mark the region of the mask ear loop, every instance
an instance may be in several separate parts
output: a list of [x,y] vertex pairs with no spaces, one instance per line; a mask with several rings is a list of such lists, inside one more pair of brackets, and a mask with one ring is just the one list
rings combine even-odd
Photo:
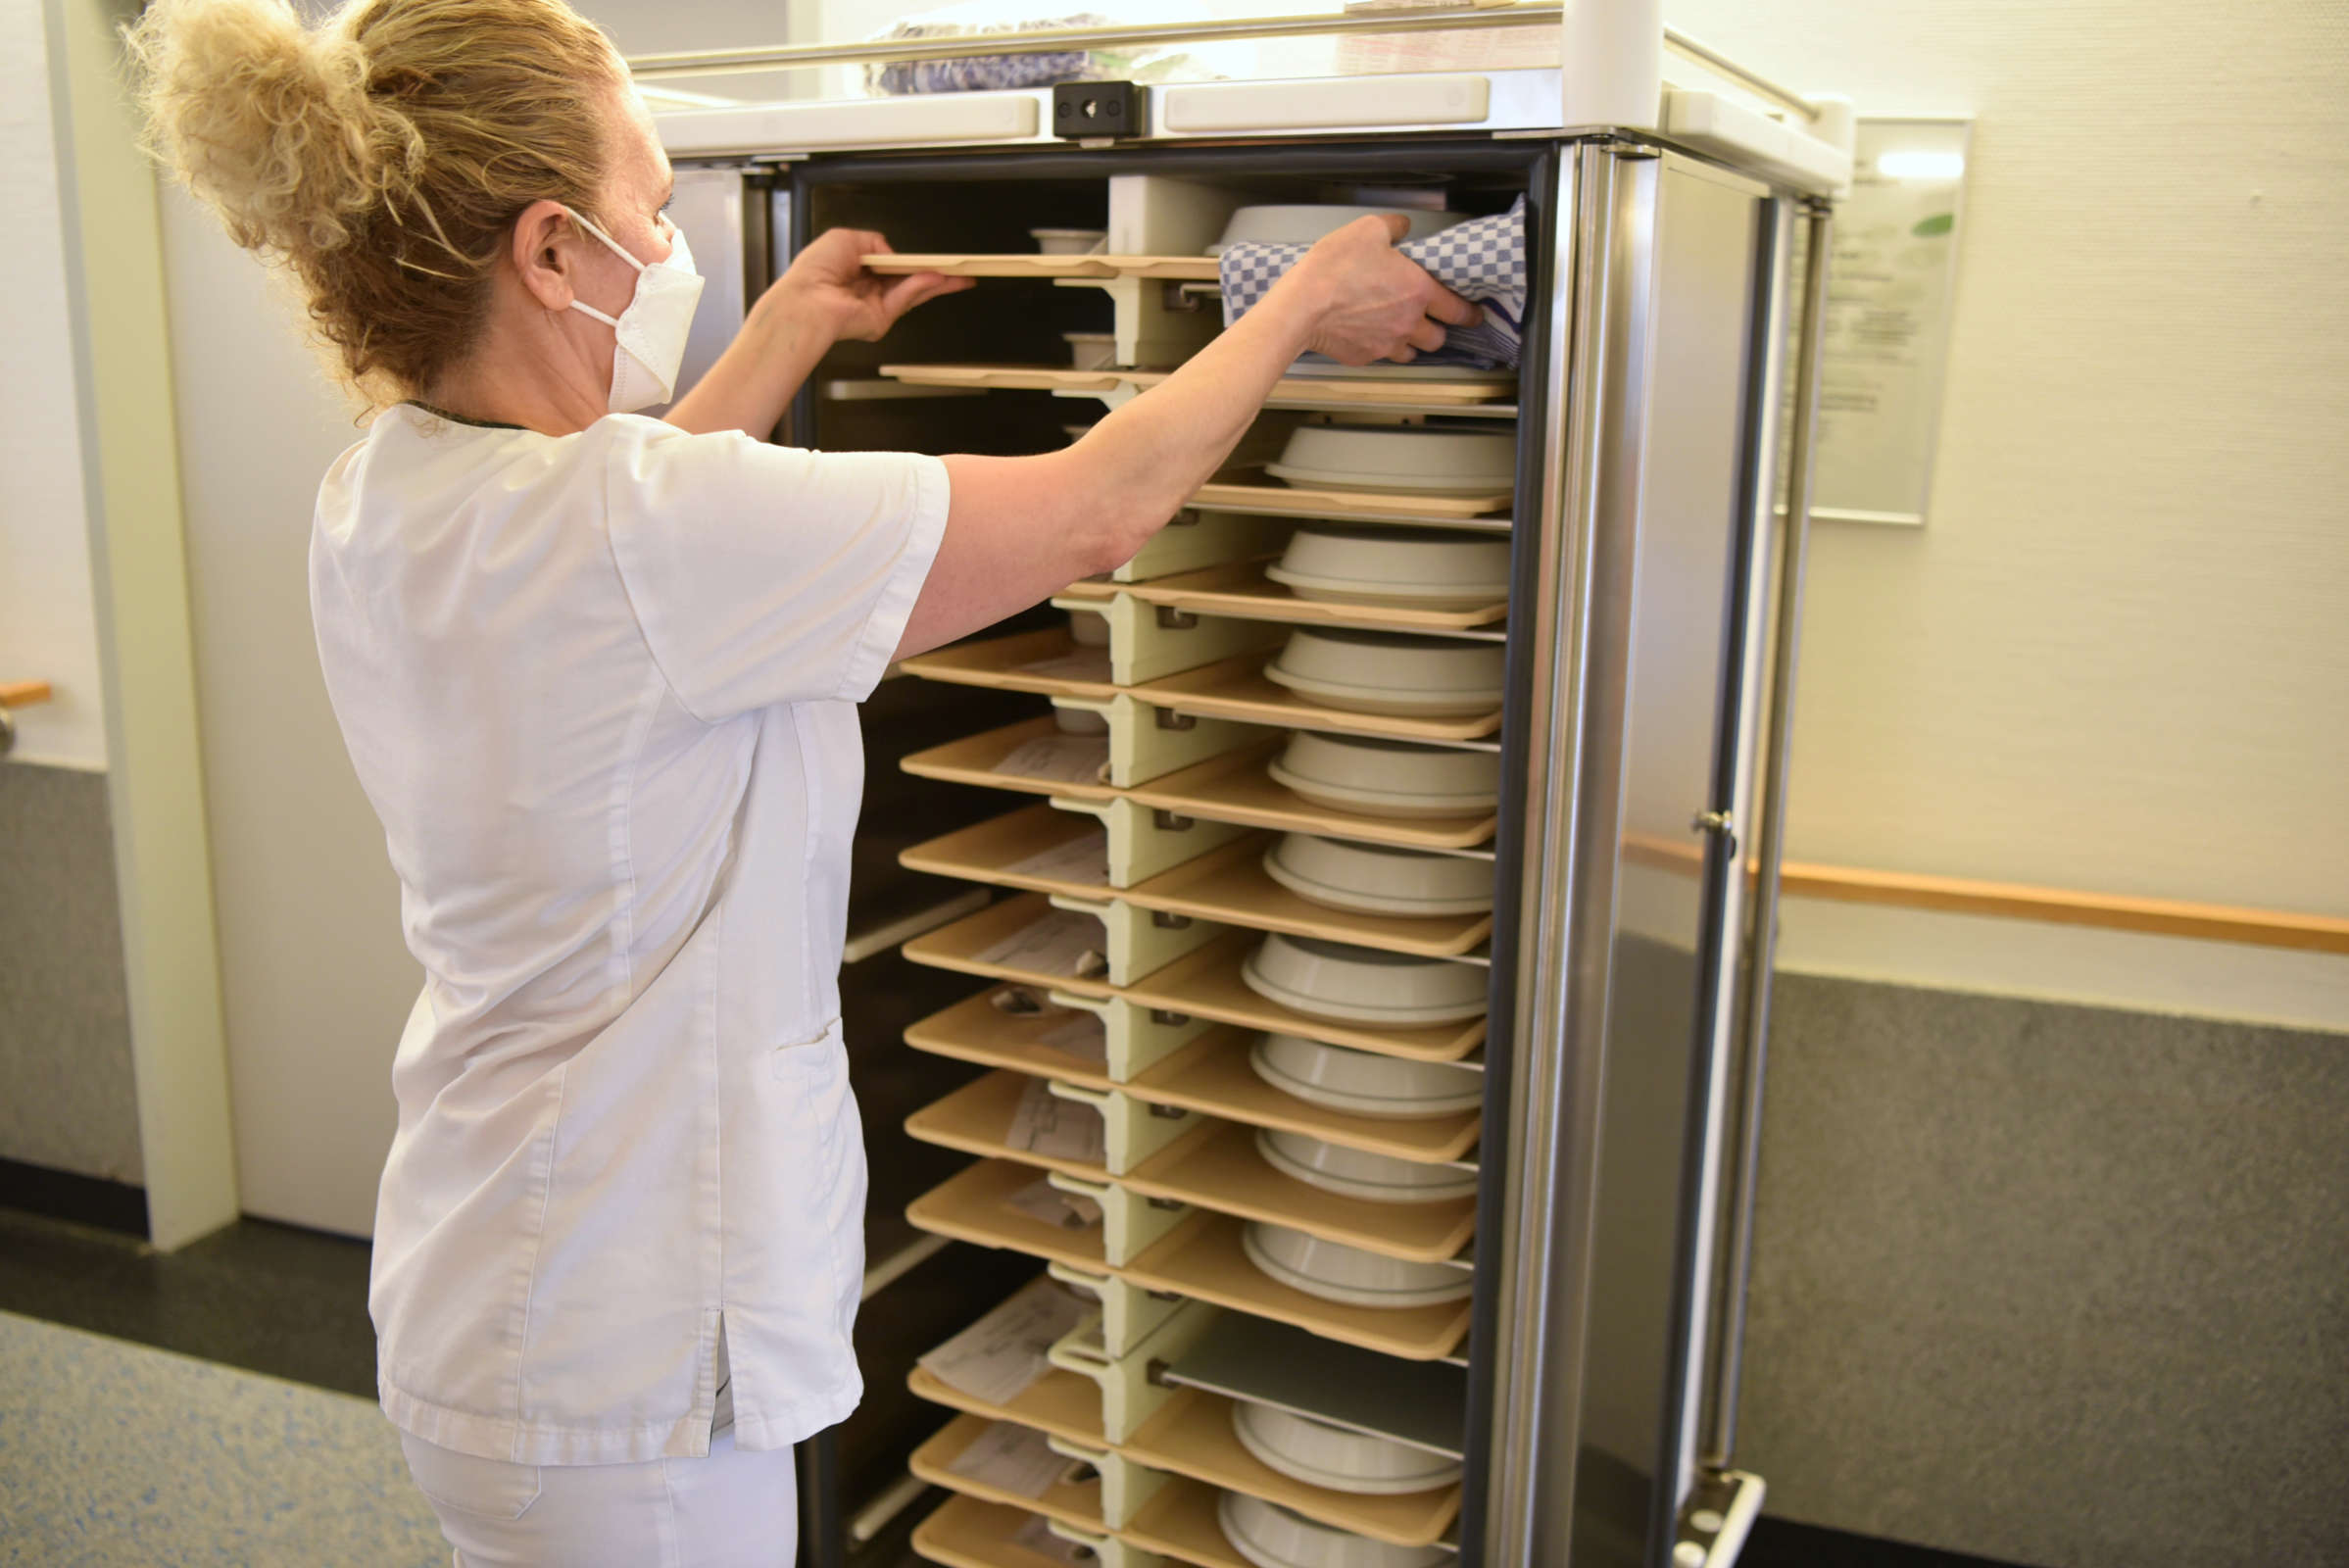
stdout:
[[[636,259],[598,225],[567,206],[562,209],[574,221],[626,262],[641,274],[649,265]],[[619,324],[618,318],[574,298],[570,307],[605,324],[617,328]]]

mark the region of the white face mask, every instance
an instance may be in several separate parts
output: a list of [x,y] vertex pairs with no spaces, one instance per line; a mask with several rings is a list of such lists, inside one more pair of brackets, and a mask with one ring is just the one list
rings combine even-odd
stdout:
[[574,298],[570,307],[615,328],[616,344],[609,402],[610,412],[627,413],[671,401],[704,279],[697,272],[683,231],[674,230],[671,254],[664,261],[646,263],[636,259],[595,223],[566,208],[572,219],[635,269],[639,274],[633,297],[616,318]]

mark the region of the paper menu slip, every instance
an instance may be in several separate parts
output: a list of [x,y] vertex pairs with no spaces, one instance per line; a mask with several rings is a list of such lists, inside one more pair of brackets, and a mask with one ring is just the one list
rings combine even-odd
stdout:
[[1071,910],[1056,910],[996,942],[977,956],[979,962],[1016,970],[1057,976],[1097,975],[1107,967],[1101,952],[1105,942],[1105,932],[1099,917]]
[[1039,1278],[955,1336],[920,1357],[917,1364],[958,1392],[985,1403],[1006,1404],[1051,1370],[1046,1353],[1052,1345],[1075,1328],[1088,1312],[1086,1304],[1047,1277]]
[[1063,1193],[1042,1177],[1003,1200],[1004,1205],[1043,1223],[1069,1230],[1089,1229],[1101,1223],[1102,1211],[1099,1203],[1080,1194]]
[[1052,1534],[1046,1519],[1041,1515],[1030,1514],[1010,1538],[1013,1543],[1050,1561],[1079,1568],[1093,1560],[1094,1552]]
[[1096,829],[1038,852],[1003,868],[1009,873],[1076,884],[1089,888],[1105,888],[1109,880],[1107,831]]
[[1012,750],[989,770],[994,773],[1025,778],[1088,784],[1099,782],[1108,763],[1108,743],[1106,738],[1059,735],[1034,737]]
[[1091,1164],[1101,1164],[1105,1153],[1105,1124],[1100,1111],[1091,1105],[1059,1098],[1051,1093],[1046,1080],[1030,1078],[1026,1083],[1006,1135],[1007,1147],[1051,1157]]
[[1078,1010],[1038,1035],[1038,1044],[1095,1065],[1105,1066],[1107,1060],[1105,1027],[1100,1016]]
[[1038,676],[1106,684],[1111,682],[1111,662],[1106,650],[1086,649],[1046,658],[1017,666],[1018,672]]
[[951,1472],[996,1490],[1030,1498],[1042,1498],[1072,1462],[1052,1450],[1042,1433],[1011,1422],[996,1421],[945,1467]]

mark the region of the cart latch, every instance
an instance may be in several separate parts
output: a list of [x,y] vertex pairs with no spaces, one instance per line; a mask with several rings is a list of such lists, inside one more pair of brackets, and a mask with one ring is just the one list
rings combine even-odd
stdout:
[[1139,136],[1143,132],[1145,121],[1145,97],[1143,87],[1130,81],[1057,83],[1053,87],[1052,122],[1054,135],[1063,139],[1091,141]]

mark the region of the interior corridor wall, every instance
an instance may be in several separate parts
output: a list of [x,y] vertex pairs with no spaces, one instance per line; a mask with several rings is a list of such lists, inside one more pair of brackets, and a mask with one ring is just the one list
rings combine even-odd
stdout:
[[0,375],[0,680],[45,679],[53,683],[54,701],[19,713],[19,740],[6,765],[37,764],[102,771],[107,760],[100,661],[85,519],[81,438],[75,398],[59,172],[43,11],[39,5],[0,6],[0,198],[18,219],[13,242],[0,246],[0,299],[8,302],[6,375]]
[[[2173,0],[2018,7],[1991,0],[1797,0],[1759,9],[1723,0],[1674,0],[1672,23],[1792,85],[1849,92],[1864,115],[1964,110],[1980,116],[1968,172],[1952,349],[1929,521],[1922,530],[1823,523],[1814,533],[1795,746],[1789,854],[1797,859],[2349,915],[2349,824],[2337,808],[2349,764],[2349,534],[2342,496],[2349,493],[2349,12],[2305,0],[2210,6]],[[2349,1023],[2349,961],[1995,922],[1801,905],[1788,915],[1786,960],[1794,967],[2331,1025]]]
[[421,979],[400,937],[398,892],[378,824],[354,776],[322,686],[309,608],[306,565],[317,484],[337,454],[363,436],[355,412],[308,346],[284,283],[227,241],[216,221],[176,188],[164,191],[163,212],[194,632],[240,1191],[247,1213],[360,1235],[371,1229],[375,1181],[396,1121],[389,1080],[392,1054]]
[[0,680],[44,679],[55,689],[51,703],[18,710],[18,743],[0,770],[0,1159],[136,1186],[143,1171],[109,798],[105,703],[95,606],[71,311],[49,41],[42,5],[0,6],[0,200],[17,220],[12,242],[0,247],[0,299],[10,303],[0,393]]

